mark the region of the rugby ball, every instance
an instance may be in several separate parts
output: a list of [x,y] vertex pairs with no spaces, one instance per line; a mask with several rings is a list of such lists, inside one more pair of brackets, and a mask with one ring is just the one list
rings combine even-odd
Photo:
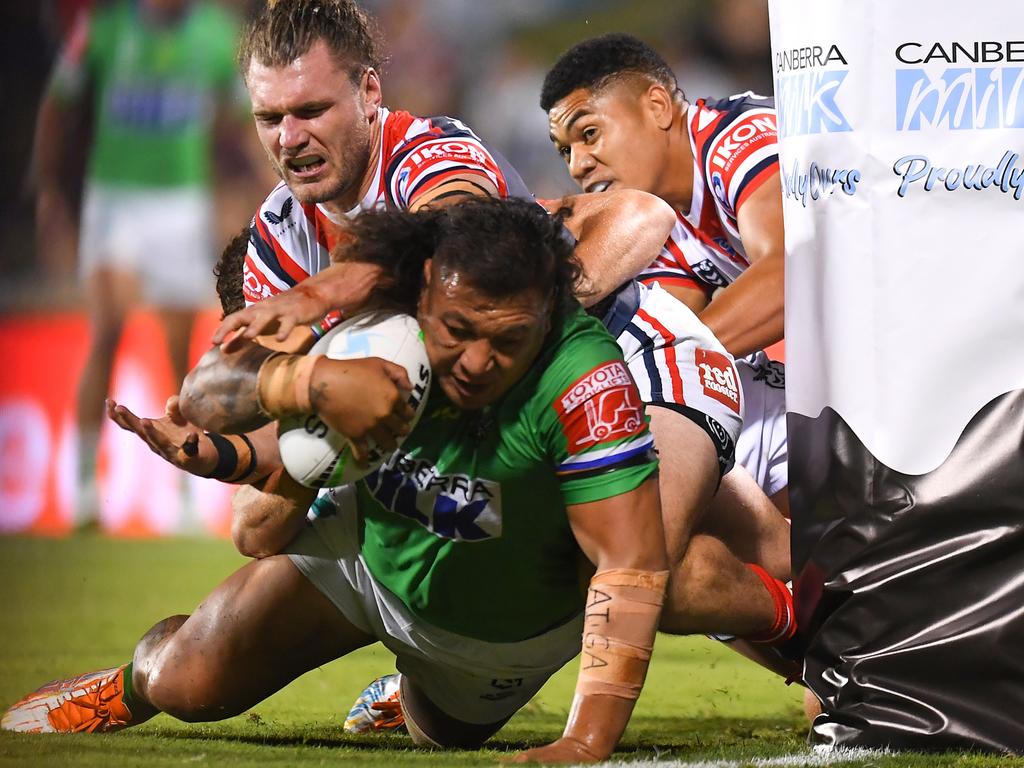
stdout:
[[[312,347],[309,354],[323,354],[332,359],[351,359],[379,357],[405,367],[413,388],[408,400],[415,410],[413,426],[417,423],[425,406],[431,381],[431,371],[421,331],[416,319],[409,315],[375,312],[351,318],[331,330]],[[285,468],[289,475],[302,485],[313,488],[333,487],[353,482],[374,471],[389,455],[370,441],[368,465],[360,466],[352,460],[349,440],[343,435],[331,429],[315,414],[282,419],[279,423],[278,434],[280,452]]]

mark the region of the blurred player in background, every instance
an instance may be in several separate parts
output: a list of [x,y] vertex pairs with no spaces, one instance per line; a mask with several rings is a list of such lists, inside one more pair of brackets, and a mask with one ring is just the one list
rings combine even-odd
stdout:
[[677,211],[677,222],[658,259],[638,277],[645,284],[656,283],[692,309],[735,357],[746,397],[744,431],[737,445],[737,458],[780,509],[788,513],[784,380],[784,365],[768,359],[760,349],[783,339],[784,250],[781,189],[776,141],[776,120],[771,100],[748,93],[722,100],[701,99],[689,104],[668,64],[648,45],[626,34],[611,34],[581,42],[563,54],[547,74],[541,96],[541,107],[548,112],[551,138],[575,182],[587,193],[632,188],[658,195]]
[[[37,198],[38,244],[43,251],[77,237],[80,275],[84,282],[91,329],[90,349],[78,391],[79,463],[76,524],[93,523],[98,513],[95,467],[104,400],[110,388],[111,367],[128,312],[142,302],[157,308],[166,336],[175,386],[188,369],[188,346],[195,310],[210,303],[209,274],[214,254],[214,211],[211,193],[212,152],[216,129],[231,134],[235,147],[243,135],[240,114],[229,108],[237,81],[234,64],[238,30],[235,18],[211,0],[113,0],[79,16],[58,59],[38,116],[33,174]],[[71,210],[62,185],[66,145],[84,138],[67,134],[66,127],[79,124],[71,117],[81,110],[91,110],[92,120],[86,184],[81,213]]]

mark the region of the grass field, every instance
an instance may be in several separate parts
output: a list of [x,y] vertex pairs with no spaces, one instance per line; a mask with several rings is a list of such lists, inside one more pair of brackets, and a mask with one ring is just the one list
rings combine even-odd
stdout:
[[[392,669],[389,654],[377,645],[310,673],[244,715],[216,724],[188,725],[161,715],[138,728],[111,735],[41,736],[0,733],[0,766],[288,766],[351,765],[384,767],[493,765],[517,749],[550,741],[562,731],[575,679],[575,663],[569,665],[480,752],[431,752],[415,749],[402,737],[349,738],[340,733],[343,714],[368,680]],[[211,587],[243,562],[228,542],[205,540],[120,541],[94,535],[62,540],[0,538],[0,582],[3,586],[3,610],[0,614],[0,704],[5,706],[52,678],[127,662],[137,639],[160,617],[190,611]],[[725,768],[748,765],[990,766],[1011,764],[1007,758],[969,756],[871,755],[820,758],[807,751],[799,688],[789,687],[710,640],[661,637],[658,642],[648,681],[629,729],[615,757],[616,762]]]

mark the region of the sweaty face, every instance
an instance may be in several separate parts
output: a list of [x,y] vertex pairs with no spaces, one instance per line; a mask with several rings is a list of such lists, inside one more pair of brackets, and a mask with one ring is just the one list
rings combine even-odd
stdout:
[[667,165],[667,137],[655,122],[645,90],[629,80],[610,84],[596,92],[586,88],[577,89],[553,105],[548,113],[550,137],[556,149],[568,165],[569,174],[584,192],[601,192],[613,187],[625,187],[658,194]]
[[325,43],[318,41],[304,54],[283,67],[271,67],[254,60],[250,62],[246,80],[259,137],[276,170],[295,196],[303,203],[332,203],[343,211],[355,206],[362,181],[372,169],[368,169],[376,113],[380,103],[379,81],[373,69],[363,71],[357,84],[353,83],[348,70],[332,57]]
[[549,301],[538,292],[531,291],[521,295],[502,299],[489,298],[467,285],[459,273],[427,265],[427,281],[419,302],[418,319],[424,331],[425,342],[434,377],[452,403],[463,410],[478,410],[498,400],[527,372],[539,352],[550,326]]

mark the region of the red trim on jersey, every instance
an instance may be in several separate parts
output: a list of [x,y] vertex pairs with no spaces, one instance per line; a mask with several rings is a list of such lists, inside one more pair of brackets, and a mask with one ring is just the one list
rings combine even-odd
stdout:
[[674,346],[675,336],[660,322],[641,307],[637,312],[638,316],[653,327],[666,342],[663,348],[668,366],[673,389],[671,402],[685,404],[682,381],[679,371]]
[[243,277],[243,297],[254,303],[261,301],[265,297],[262,295],[255,295],[249,288],[248,282],[245,278],[245,270],[253,275],[260,285],[270,291],[270,295],[276,295],[282,291],[268,280],[261,270],[257,266],[251,255],[247,253],[244,260]]
[[665,249],[669,251],[674,258],[677,265],[691,276],[695,276],[694,271],[688,263],[679,245],[671,237],[665,244]]

